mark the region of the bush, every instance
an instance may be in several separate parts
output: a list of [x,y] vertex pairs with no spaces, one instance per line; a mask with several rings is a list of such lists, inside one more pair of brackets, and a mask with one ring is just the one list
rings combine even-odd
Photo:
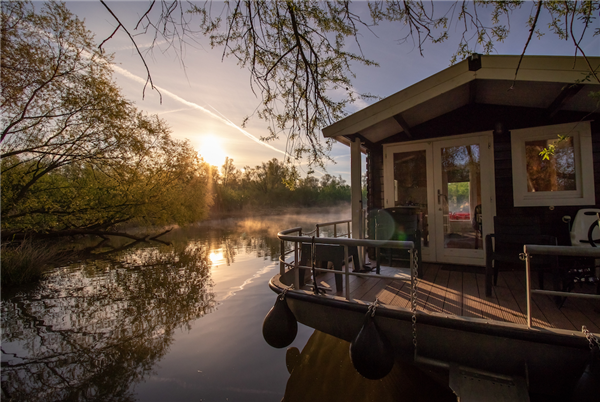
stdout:
[[15,247],[14,243],[2,244],[0,266],[1,264],[1,282],[2,286],[13,286],[33,282],[39,280],[50,266],[51,262],[55,261],[58,254],[58,250],[50,246],[32,242],[29,240],[25,240]]

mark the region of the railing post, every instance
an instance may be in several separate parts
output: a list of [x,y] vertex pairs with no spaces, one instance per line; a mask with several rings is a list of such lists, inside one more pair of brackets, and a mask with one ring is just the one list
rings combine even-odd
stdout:
[[345,282],[344,286],[345,296],[348,301],[350,301],[350,286],[349,263],[349,259],[348,246],[344,244],[344,260],[345,268],[344,266],[345,278]]
[[285,273],[285,244],[284,240],[281,240],[280,243],[280,275],[284,275]]
[[336,238],[337,238],[337,224],[332,225],[334,226],[333,231],[334,229],[333,237]]
[[527,252],[527,247],[525,244],[524,249],[524,253],[526,264],[526,289],[527,323],[529,329],[532,325],[531,308],[531,271],[530,262],[531,256]]
[[320,227],[318,223],[316,226],[316,236],[317,238],[320,237]]
[[[413,306],[415,301],[416,292],[415,289],[415,270],[413,264],[411,264],[410,268],[411,276],[411,287],[410,298],[411,306]],[[412,256],[412,251],[410,259],[412,263],[412,261],[413,257]]]

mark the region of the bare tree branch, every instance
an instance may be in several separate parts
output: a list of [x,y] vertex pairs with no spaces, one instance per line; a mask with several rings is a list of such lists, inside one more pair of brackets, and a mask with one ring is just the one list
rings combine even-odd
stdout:
[[[100,1],[117,22],[119,24],[115,30],[107,40],[111,38],[116,32],[121,27],[129,37],[144,65],[147,74],[146,79],[143,90],[143,96],[145,96],[146,87],[150,84],[151,89],[156,91],[159,95],[160,99],[160,103],[162,104],[162,95],[160,91],[156,88],[153,82],[150,70],[136,42],[131,34],[127,28],[123,25],[118,17],[114,13],[104,0],[100,0]],[[105,40],[98,46],[102,51],[102,45],[107,41]],[[153,2],[148,11],[149,12],[155,2]]]

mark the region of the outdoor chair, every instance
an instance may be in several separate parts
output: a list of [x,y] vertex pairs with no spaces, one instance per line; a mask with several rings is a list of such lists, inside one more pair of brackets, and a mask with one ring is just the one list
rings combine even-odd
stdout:
[[[420,268],[422,259],[421,250],[421,238],[422,236],[420,228],[421,223],[419,209],[410,207],[394,207],[373,211],[370,217],[371,232],[374,239],[379,240],[414,241],[417,252],[418,264]],[[380,273],[380,264],[383,259],[387,259],[389,267],[395,261],[402,261],[406,264],[409,259],[409,255],[407,250],[383,248],[376,248],[376,258],[377,263],[376,272]],[[422,270],[418,269],[419,277],[422,277]]]
[[[341,272],[344,264],[344,247],[339,245],[315,244],[315,267],[322,268],[327,268],[330,261],[333,265],[333,270]],[[299,265],[312,267],[312,243],[302,243]],[[335,274],[336,291],[343,291],[343,277],[341,273],[339,274]],[[301,270],[300,275],[300,287],[304,286],[306,282],[306,275],[310,275],[310,271],[306,270]]]
[[[499,269],[518,269],[525,272],[525,261],[521,260],[520,256],[523,252],[523,246],[527,244],[546,245],[557,245],[557,240],[555,236],[545,235],[541,233],[540,223],[537,217],[516,216],[506,217],[494,216],[494,233],[486,235],[486,296],[490,297],[492,293],[492,279],[494,287],[497,285]],[[550,271],[553,276],[554,290],[560,290],[560,282],[557,257],[537,255],[531,259],[532,270],[537,271],[540,289],[544,288],[544,273]]]

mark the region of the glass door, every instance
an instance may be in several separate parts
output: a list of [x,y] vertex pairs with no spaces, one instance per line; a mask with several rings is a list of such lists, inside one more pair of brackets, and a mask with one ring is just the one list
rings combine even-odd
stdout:
[[495,212],[492,137],[490,133],[466,135],[426,142],[404,143],[385,146],[384,161],[384,204],[386,208],[416,208],[421,217],[422,245],[423,260],[429,262],[438,262],[485,266],[484,242],[485,234],[493,232],[492,223]]
[[430,220],[432,212],[431,208],[433,199],[430,189],[433,185],[431,144],[421,143],[422,144],[396,145],[387,149],[386,156],[386,161],[384,165],[384,174],[385,208],[401,208],[407,213],[414,213],[418,215],[418,221],[422,236],[421,241],[423,256],[425,260],[432,260],[431,252],[433,239],[430,232],[432,227]]
[[490,210],[491,195],[489,181],[493,182],[493,173],[488,169],[489,163],[482,165],[482,161],[489,161],[492,157],[489,152],[490,144],[486,136],[479,136],[435,142],[433,147],[434,163],[435,215],[437,223],[435,228],[437,261],[442,262],[480,265],[484,263],[484,219],[483,210]]

